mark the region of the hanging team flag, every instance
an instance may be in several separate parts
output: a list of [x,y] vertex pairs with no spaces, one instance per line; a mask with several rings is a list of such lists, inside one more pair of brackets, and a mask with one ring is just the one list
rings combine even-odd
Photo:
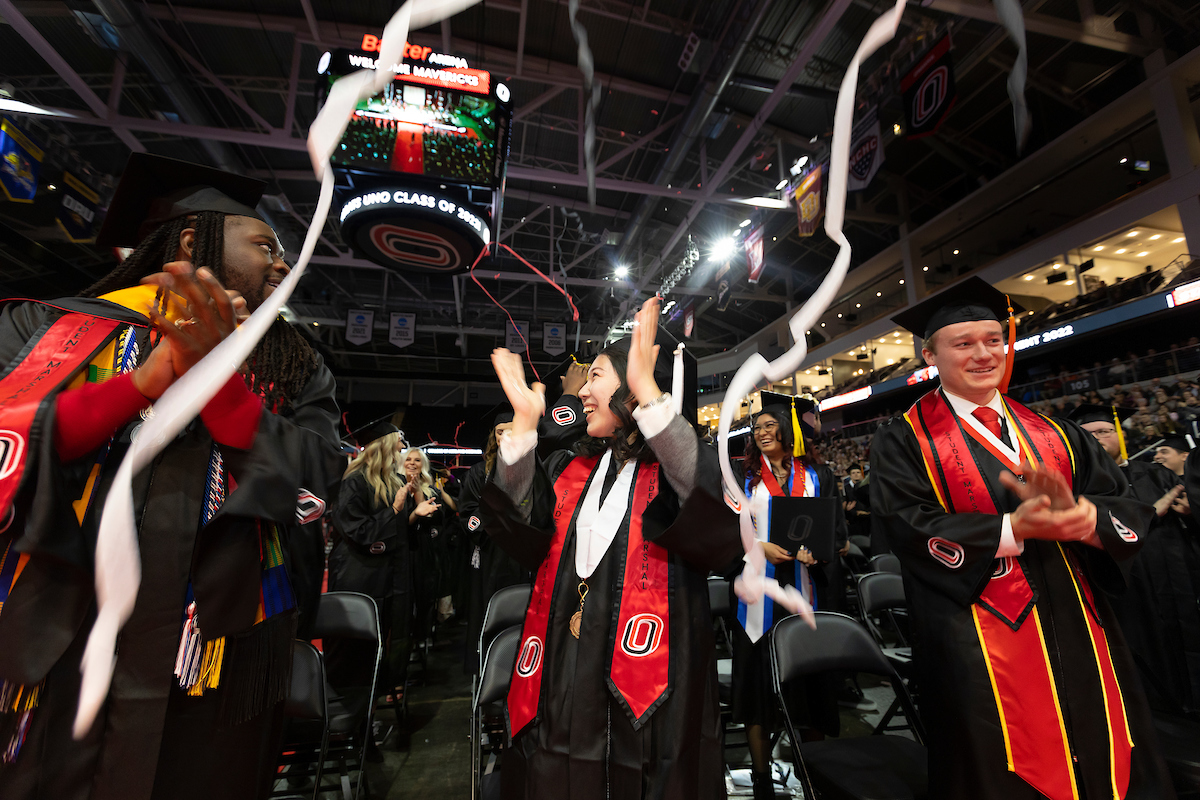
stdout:
[[750,284],[757,284],[762,272],[764,264],[764,249],[763,238],[764,228],[760,225],[753,230],[746,236],[745,247]]
[[11,120],[3,119],[0,123],[0,188],[11,202],[32,203],[36,193],[41,162],[45,152],[17,128]]
[[407,313],[392,313],[390,318],[389,335],[389,342],[399,348],[407,347],[415,341],[415,314]]
[[528,321],[506,321],[505,326],[505,347],[510,351],[514,353],[526,353],[529,334],[529,325]]
[[689,338],[693,335],[695,321],[694,302],[689,298],[683,312],[683,332],[685,338]]
[[915,139],[936,133],[956,102],[956,91],[950,55],[950,37],[947,33],[934,45],[900,81],[905,110],[908,139]]
[[566,326],[559,323],[544,323],[543,332],[543,351],[551,355],[559,355],[565,352],[566,348],[565,340],[566,330]]
[[370,342],[372,338],[373,328],[373,311],[365,310],[350,310],[347,315],[347,320],[345,332],[345,340],[349,343],[360,345]]
[[824,213],[822,202],[822,166],[818,165],[807,174],[796,189],[794,194],[797,205],[799,236],[804,237],[809,237],[813,235]]
[[731,271],[728,261],[719,268],[717,275],[717,310],[723,312],[727,309],[731,295],[732,284],[730,276]]
[[56,222],[71,242],[82,243],[91,241],[94,237],[93,225],[99,208],[99,195],[68,172],[63,173],[62,201],[57,213]]
[[864,190],[868,187],[884,161],[880,123],[878,117],[877,109],[872,109],[860,121],[852,133],[849,158],[849,171],[847,187],[848,191]]

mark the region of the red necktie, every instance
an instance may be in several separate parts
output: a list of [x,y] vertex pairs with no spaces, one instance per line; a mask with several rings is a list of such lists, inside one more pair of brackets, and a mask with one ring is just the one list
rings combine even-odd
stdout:
[[1003,440],[1001,423],[999,413],[990,407],[980,406],[972,412],[974,417],[978,420],[998,439]]

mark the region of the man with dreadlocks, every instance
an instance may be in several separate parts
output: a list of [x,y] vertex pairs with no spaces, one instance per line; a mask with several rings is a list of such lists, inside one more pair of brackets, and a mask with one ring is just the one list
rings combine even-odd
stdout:
[[111,690],[99,718],[80,742],[70,736],[79,694],[81,655],[95,616],[93,557],[97,527],[108,488],[152,401],[236,328],[238,317],[258,307],[288,272],[276,234],[253,210],[264,186],[247,178],[144,154],[133,154],[97,242],[138,246],[122,265],[77,298],[6,304],[0,314],[0,606],[0,799],[261,797],[271,777],[298,616],[312,613],[319,589],[321,552],[316,520],[340,471],[333,378],[304,338],[279,319],[241,369],[148,468],[135,476],[133,488],[143,577],[132,614],[120,635]]

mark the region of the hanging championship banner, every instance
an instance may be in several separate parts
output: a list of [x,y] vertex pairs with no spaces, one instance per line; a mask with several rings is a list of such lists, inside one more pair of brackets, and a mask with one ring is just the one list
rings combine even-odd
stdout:
[[683,315],[684,322],[683,325],[683,331],[685,338],[689,338],[693,335],[695,321],[694,304],[692,300],[689,300],[684,310]]
[[745,249],[747,257],[748,275],[748,281],[752,284],[757,284],[764,265],[764,247],[763,240],[764,228],[760,225],[747,235],[745,241]]
[[728,263],[724,263],[720,268],[717,275],[717,309],[722,312],[726,310],[731,296],[731,271]]
[[514,326],[514,322],[506,321],[505,334],[505,347],[510,351],[514,353],[523,353],[526,351],[529,334],[529,325],[527,321],[516,321]]
[[872,109],[857,125],[852,134],[849,159],[849,171],[847,189],[853,191],[866,189],[878,171],[884,160],[881,132],[877,109]]
[[390,317],[389,334],[389,342],[399,348],[403,348],[415,342],[415,314],[407,313],[392,313]]
[[40,167],[45,152],[26,136],[8,119],[3,119],[0,123],[0,185],[9,201],[25,203],[32,203],[36,192]]
[[366,310],[352,310],[348,312],[345,334],[345,340],[349,343],[360,345],[370,342],[372,338],[373,320],[374,311]]
[[908,140],[918,138],[936,133],[956,102],[956,91],[950,55],[950,38],[948,33],[932,47],[902,79],[900,84],[905,110]]
[[823,215],[822,194],[822,166],[818,165],[806,175],[796,189],[794,194],[797,206],[799,237],[809,237],[813,235]]
[[99,206],[99,195],[68,172],[63,172],[62,202],[57,213],[56,221],[70,241],[77,243],[90,242],[94,237],[93,224],[96,218]]
[[565,352],[566,348],[565,342],[566,326],[559,323],[544,323],[543,334],[543,351],[552,355],[559,355]]

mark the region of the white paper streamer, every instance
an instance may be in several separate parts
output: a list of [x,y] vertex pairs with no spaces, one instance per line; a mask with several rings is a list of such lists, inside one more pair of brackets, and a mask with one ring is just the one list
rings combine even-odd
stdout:
[[581,0],[569,0],[568,5],[569,24],[577,44],[577,64],[583,77],[583,85],[582,90],[585,103],[584,136],[584,156],[589,208],[594,211],[596,204],[595,116],[602,96],[601,87],[594,81],[594,57],[588,43],[588,35],[585,27],[577,18]]
[[[684,377],[684,364],[683,353],[685,346],[684,342],[679,342],[674,352],[672,376],[672,407],[675,415],[681,415],[683,407]],[[689,424],[695,424],[696,420],[688,420]]]
[[718,443],[726,494],[740,509],[740,526],[743,545],[747,555],[745,569],[735,582],[735,590],[739,598],[748,604],[755,604],[765,595],[792,612],[800,614],[815,628],[812,607],[794,586],[781,587],[776,580],[765,576],[765,557],[754,536],[754,520],[761,519],[765,522],[766,506],[747,499],[740,483],[734,475],[729,456],[729,432],[734,413],[740,409],[742,401],[763,378],[778,382],[795,373],[807,354],[805,332],[814,327],[834,299],[844,280],[851,258],[851,246],[842,231],[847,188],[849,144],[860,64],[895,35],[906,1],[897,0],[896,5],[872,24],[847,69],[838,94],[832,142],[825,224],[826,234],[839,245],[839,252],[830,271],[818,289],[790,320],[789,325],[795,345],[774,361],[769,363],[761,354],[751,355],[738,370],[727,389],[719,418]]
[[255,312],[228,337],[170,387],[154,405],[154,415],[145,422],[118,470],[104,506],[97,538],[95,558],[95,582],[98,612],[81,664],[82,684],[73,735],[78,739],[87,734],[105,700],[113,675],[117,634],[133,610],[141,577],[141,568],[131,483],[133,475],[148,465],[182,431],[243,363],[275,320],[306,269],[327,219],[334,187],[334,174],[329,160],[359,101],[380,92],[394,78],[394,67],[400,64],[410,25],[419,29],[455,14],[480,0],[411,0],[396,12],[384,29],[377,71],[363,70],[338,80],[309,132],[308,147],[315,173],[321,182],[319,200],[299,258],[290,273]]
[[1022,9],[1019,0],[993,0],[1000,23],[1018,49],[1017,55],[1007,81],[1007,90],[1013,107],[1017,152],[1022,153],[1031,129],[1031,119],[1025,96],[1028,57],[1025,26]]

